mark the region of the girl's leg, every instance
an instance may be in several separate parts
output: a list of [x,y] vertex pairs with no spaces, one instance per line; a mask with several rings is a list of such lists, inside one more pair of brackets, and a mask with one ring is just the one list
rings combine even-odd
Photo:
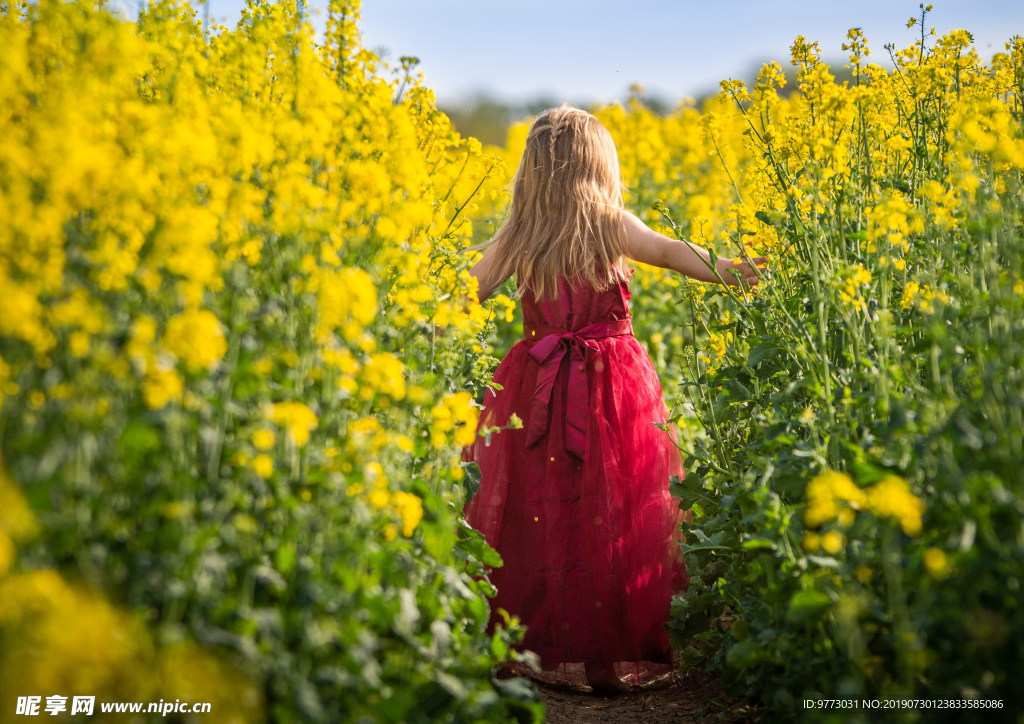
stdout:
[[612,695],[631,692],[631,687],[620,679],[611,668],[603,662],[585,662],[585,670],[588,682],[595,692],[608,695]]

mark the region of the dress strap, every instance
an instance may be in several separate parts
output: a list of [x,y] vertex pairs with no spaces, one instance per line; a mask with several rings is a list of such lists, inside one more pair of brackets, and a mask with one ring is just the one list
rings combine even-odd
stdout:
[[598,346],[593,340],[633,334],[630,319],[598,321],[575,332],[551,325],[526,326],[525,339],[538,342],[529,350],[529,356],[540,365],[532,401],[527,436],[527,446],[534,444],[548,431],[548,411],[558,371],[565,356],[569,354],[568,398],[565,419],[565,446],[567,451],[583,459],[586,451],[587,424],[589,415],[588,365],[600,355]]

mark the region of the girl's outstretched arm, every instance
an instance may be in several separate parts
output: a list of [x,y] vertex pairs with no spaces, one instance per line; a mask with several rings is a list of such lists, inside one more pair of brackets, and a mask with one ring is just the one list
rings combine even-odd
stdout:
[[[707,250],[686,242],[672,239],[649,228],[641,220],[631,213],[623,211],[622,216],[626,237],[627,256],[637,262],[673,270],[699,281],[714,282],[719,281],[710,268],[710,257]],[[747,284],[755,287],[758,283],[758,272],[763,270],[766,257],[757,257],[752,260],[757,266],[757,270],[746,261],[736,264],[731,259],[719,258],[716,265],[719,274],[729,285],[738,285],[738,281],[732,271],[738,272]]]

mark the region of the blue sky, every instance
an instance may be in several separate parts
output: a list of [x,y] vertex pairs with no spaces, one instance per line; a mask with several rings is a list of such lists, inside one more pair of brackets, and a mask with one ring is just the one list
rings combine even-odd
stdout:
[[[776,2],[663,0],[519,0],[514,3],[491,0],[364,0],[361,27],[366,47],[388,49],[393,60],[403,55],[418,55],[428,85],[434,88],[440,101],[456,100],[480,91],[511,101],[523,101],[542,96],[558,101],[594,102],[622,99],[633,81],[671,101],[712,89],[725,77],[745,77],[753,66],[767,60],[788,61],[790,43],[799,34],[820,42],[827,60],[844,58],[841,46],[848,27],[861,27],[871,44],[873,61],[888,64],[883,44],[910,45],[914,31],[906,29],[906,20],[919,12],[918,3],[899,0],[818,1],[782,0]],[[979,54],[987,61],[1014,34],[1024,35],[1024,2],[1005,0],[938,0],[926,23],[941,33],[960,27],[973,33]],[[210,0],[211,16],[235,22],[243,3],[239,0]],[[325,7],[325,0],[309,0],[311,8]]]

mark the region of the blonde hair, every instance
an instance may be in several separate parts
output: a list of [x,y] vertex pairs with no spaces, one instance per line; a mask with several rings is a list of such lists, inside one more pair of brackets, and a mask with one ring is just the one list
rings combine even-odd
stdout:
[[565,276],[572,284],[581,281],[600,291],[624,276],[625,234],[621,216],[623,207],[622,190],[617,153],[610,133],[595,116],[567,104],[540,113],[530,129],[522,158],[513,182],[512,200],[509,218],[487,245],[493,256],[492,279],[503,280],[515,273],[520,296],[528,288],[537,299],[558,297],[558,276]]

